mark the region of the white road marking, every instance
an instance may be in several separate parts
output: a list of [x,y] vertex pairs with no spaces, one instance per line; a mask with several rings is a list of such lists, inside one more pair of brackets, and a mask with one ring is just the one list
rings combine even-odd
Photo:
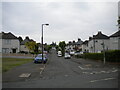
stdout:
[[44,67],[39,69],[42,70],[40,72],[40,76],[45,68],[45,64]]
[[119,70],[113,70],[115,71],[111,71],[113,72],[117,72]]
[[19,76],[20,77],[25,77],[23,78],[27,77],[26,78],[30,76],[32,74],[30,73],[24,73]]
[[90,72],[83,72],[81,73],[87,74]]
[[[103,71],[95,72],[97,71],[89,72],[81,72],[84,74],[103,74],[114,73],[118,71],[119,70],[109,71],[111,70],[107,71]],[[83,69],[84,69],[84,68],[83,67]]]
[[99,81],[111,80],[115,79],[117,78],[104,78],[106,79],[94,80],[90,81],[91,83]]
[[65,77],[68,77],[68,75],[65,75]]
[[77,66],[82,70],[86,70],[90,68],[82,68],[81,66]]

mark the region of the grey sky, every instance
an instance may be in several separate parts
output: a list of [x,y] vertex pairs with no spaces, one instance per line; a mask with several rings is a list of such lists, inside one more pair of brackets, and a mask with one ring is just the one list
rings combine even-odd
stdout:
[[76,40],[80,37],[83,41],[87,39],[94,34],[95,34],[99,31],[102,31],[104,34],[109,35],[110,35],[117,31],[117,27],[118,11],[118,3],[116,2],[3,2],[2,5],[2,30],[5,32],[11,32],[17,36],[22,36],[24,40],[25,36],[29,36],[30,38],[36,40],[34,41],[40,42],[41,36],[41,24],[43,23],[47,23],[51,24],[48,26],[44,26],[44,42],[49,43],[51,43],[53,41],[58,43],[60,41],[64,40],[67,42],[71,40]]

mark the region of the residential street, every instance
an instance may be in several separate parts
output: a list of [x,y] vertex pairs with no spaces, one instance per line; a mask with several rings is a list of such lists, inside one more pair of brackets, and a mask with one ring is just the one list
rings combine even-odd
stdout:
[[[56,51],[52,49],[49,55],[48,54],[49,60],[47,63],[48,64],[34,64],[33,62],[25,64],[21,66],[19,66],[5,73],[3,73],[3,88],[118,88],[118,67],[116,66],[107,64],[105,65],[104,66],[102,62],[96,62],[91,60],[77,59],[73,57],[70,59],[64,59],[64,57],[57,57]],[[21,76],[23,73],[26,74],[26,77],[22,76],[24,77]]]

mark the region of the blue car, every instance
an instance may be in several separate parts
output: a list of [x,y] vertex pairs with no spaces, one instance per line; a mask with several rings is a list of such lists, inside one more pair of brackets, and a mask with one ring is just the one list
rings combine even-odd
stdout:
[[45,64],[46,63],[48,59],[46,54],[43,54],[43,61],[42,58],[42,54],[39,54],[35,57],[34,62],[35,63],[44,63]]

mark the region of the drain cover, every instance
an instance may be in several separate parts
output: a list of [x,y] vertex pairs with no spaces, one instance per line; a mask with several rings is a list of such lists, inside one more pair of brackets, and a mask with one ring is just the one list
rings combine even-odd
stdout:
[[24,73],[19,76],[20,77],[28,77],[32,74],[30,73]]

